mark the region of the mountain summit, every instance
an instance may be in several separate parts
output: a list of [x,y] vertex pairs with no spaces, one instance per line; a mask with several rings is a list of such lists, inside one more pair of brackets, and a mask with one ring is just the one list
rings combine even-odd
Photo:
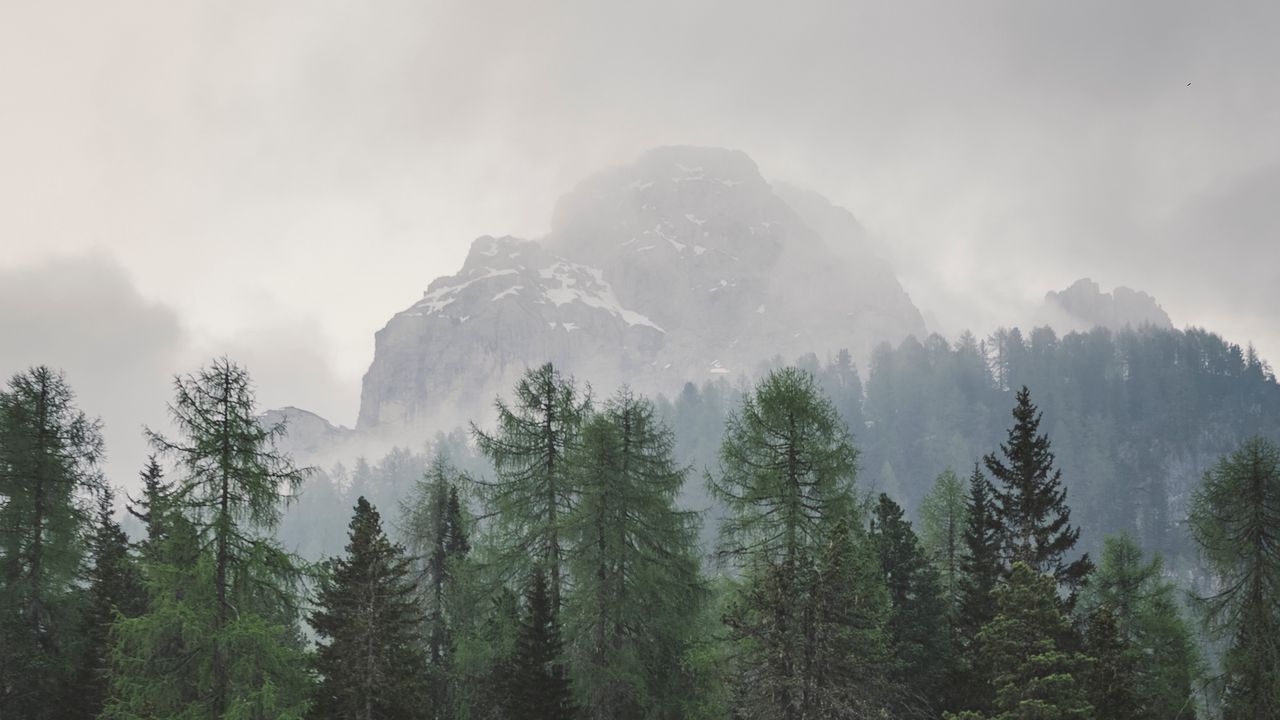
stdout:
[[631,165],[609,169],[586,179],[557,203],[550,234],[537,241],[487,236],[475,240],[459,273],[432,281],[420,301],[395,315],[377,335],[374,361],[364,379],[358,428],[430,425],[439,417],[484,406],[529,366],[551,360],[580,379],[606,389],[625,382],[640,390],[675,390],[685,381],[750,374],[775,355],[790,359],[806,352],[833,353],[845,347],[864,360],[875,345],[924,333],[923,318],[852,214],[807,191],[769,184],[746,153],[718,148],[664,147],[647,152]]

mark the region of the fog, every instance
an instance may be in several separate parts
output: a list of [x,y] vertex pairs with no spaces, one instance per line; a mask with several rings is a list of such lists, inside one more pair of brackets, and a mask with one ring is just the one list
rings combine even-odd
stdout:
[[64,366],[89,411],[107,418],[121,467],[137,467],[136,427],[162,414],[168,379],[215,354],[232,354],[253,370],[264,405],[300,404],[347,425],[355,419],[360,377],[372,358],[374,330],[417,297],[433,277],[456,271],[472,238],[486,233],[545,234],[555,199],[587,174],[665,143],[741,148],[755,159],[766,176],[816,190],[851,210],[885,248],[911,297],[938,331],[985,330],[1026,317],[1044,294],[1084,276],[1141,289],[1157,297],[1177,326],[1203,325],[1276,359],[1280,340],[1271,312],[1280,300],[1280,207],[1280,48],[1274,41],[1280,7],[1267,1],[1224,5],[1180,2],[779,3],[737,2],[561,3],[417,2],[3,3],[0,15],[0,373],[42,361]]

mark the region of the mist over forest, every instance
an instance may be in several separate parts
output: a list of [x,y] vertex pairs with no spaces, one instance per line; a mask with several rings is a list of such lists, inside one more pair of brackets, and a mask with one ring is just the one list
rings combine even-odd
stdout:
[[1280,162],[1274,4],[1092,3],[1030,5],[686,3],[304,3],[0,6],[0,720],[1255,720],[1280,717],[1280,352],[1277,194]]

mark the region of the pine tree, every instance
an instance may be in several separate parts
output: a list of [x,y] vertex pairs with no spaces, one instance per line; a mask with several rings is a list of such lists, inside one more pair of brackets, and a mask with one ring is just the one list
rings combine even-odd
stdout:
[[994,699],[988,680],[994,670],[982,666],[982,658],[978,650],[978,634],[995,616],[995,591],[1003,571],[1000,554],[1001,544],[1001,527],[994,502],[994,491],[976,463],[969,480],[969,489],[966,507],[967,520],[963,534],[964,550],[961,561],[960,600],[958,622],[959,646],[964,662],[949,685],[957,690],[952,701],[958,709],[980,711],[987,710]]
[[623,389],[584,425],[578,445],[569,456],[580,497],[565,526],[572,543],[569,566],[576,581],[567,603],[566,627],[574,642],[570,652],[572,676],[585,716],[596,719],[653,717],[678,707],[682,678],[677,666],[687,647],[702,596],[696,547],[697,527],[694,514],[676,509],[675,498],[685,480],[685,470],[674,463],[672,433],[656,418],[653,404]]
[[261,717],[297,718],[305,711],[307,681],[301,665],[302,642],[297,630],[299,567],[267,534],[278,525],[282,504],[306,474],[274,447],[285,426],[263,427],[258,420],[250,378],[244,369],[222,358],[193,376],[175,379],[176,400],[169,408],[180,437],[172,439],[150,432],[154,447],[173,456],[184,473],[171,497],[163,561],[150,565],[151,603],[147,614],[118,624],[112,693],[104,718],[163,716],[181,711],[184,718]]
[[420,647],[419,631],[422,621],[412,578],[411,562],[400,546],[392,544],[383,531],[380,516],[364,497],[358,499],[349,528],[349,540],[344,557],[329,560],[317,593],[317,609],[308,619],[320,640],[314,663],[321,676],[310,717],[314,719],[368,720],[433,717],[427,684],[427,661]]
[[419,482],[410,499],[401,505],[409,548],[420,559],[421,593],[426,613],[425,645],[429,676],[431,717],[441,719],[453,717],[454,651],[468,598],[462,596],[461,577],[470,548],[467,526],[458,492],[459,483],[468,482],[439,454],[433,461],[425,479]]
[[[1062,612],[1053,576],[1040,574],[1024,563],[1016,562],[1010,572],[1008,580],[997,589],[997,615],[980,633],[979,644],[984,666],[994,670],[992,681],[996,693],[992,712],[984,716],[996,720],[1086,720],[1095,717],[1094,709],[1087,700],[1081,681],[1088,664],[1084,655],[1064,649],[1057,639],[1069,633],[1069,622]],[[965,713],[960,718],[985,717],[979,713]]]
[[891,677],[904,694],[897,714],[905,715],[915,711],[934,717],[938,713],[926,711],[939,698],[944,672],[950,663],[951,648],[944,630],[946,608],[935,571],[921,550],[916,537],[900,506],[882,492],[871,521],[871,538],[877,551],[890,598],[890,611],[887,629],[895,660]]
[[1205,473],[1203,484],[1193,498],[1189,520],[1194,538],[1217,584],[1214,592],[1201,599],[1205,620],[1213,636],[1226,641],[1227,647],[1222,658],[1224,686],[1223,701],[1223,720],[1274,717],[1280,708],[1280,620],[1280,543],[1280,448],[1265,439],[1253,438]]
[[37,719],[64,716],[74,711],[76,694],[67,691],[82,655],[79,585],[92,521],[91,500],[104,486],[98,467],[103,447],[99,422],[88,418],[76,407],[74,394],[61,374],[42,366],[14,376],[0,396],[0,523],[0,716]]
[[526,594],[524,610],[517,633],[505,685],[508,717],[518,717],[529,720],[570,720],[575,714],[570,684],[563,658],[560,627],[553,607],[547,574],[538,566],[531,574]]
[[1007,441],[1000,446],[1001,457],[993,453],[984,457],[984,464],[998,484],[995,491],[997,513],[1004,528],[1004,554],[1007,563],[1024,562],[1037,572],[1051,574],[1074,598],[1074,593],[1082,586],[1093,566],[1087,555],[1069,562],[1065,559],[1078,542],[1080,530],[1070,524],[1070,509],[1066,503],[1066,490],[1062,486],[1061,471],[1054,468],[1054,458],[1047,435],[1039,433],[1041,414],[1031,402],[1029,391],[1024,385],[1017,395],[1013,414],[1016,423],[1008,432]]
[[128,537],[114,518],[113,493],[108,486],[99,495],[94,533],[89,542],[92,565],[88,574],[87,605],[81,630],[84,646],[76,684],[76,698],[80,704],[79,717],[96,718],[102,708],[107,693],[110,667],[110,629],[119,617],[136,617],[145,612],[147,604],[146,590],[140,570],[130,552]]
[[504,581],[527,573],[530,562],[540,563],[549,574],[551,606],[558,616],[567,579],[562,533],[565,516],[572,510],[575,494],[566,475],[565,456],[572,447],[590,402],[581,398],[572,381],[562,377],[549,362],[526,373],[516,386],[514,406],[497,399],[497,429],[492,435],[472,426],[473,434],[483,454],[492,462],[498,476],[495,483],[479,483],[494,524],[490,537],[495,557],[493,563]]

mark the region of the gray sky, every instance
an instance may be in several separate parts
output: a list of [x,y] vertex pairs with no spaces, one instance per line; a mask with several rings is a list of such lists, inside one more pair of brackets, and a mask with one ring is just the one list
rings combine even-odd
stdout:
[[[745,149],[768,176],[810,187],[851,209],[886,245],[915,303],[947,333],[1016,321],[1045,293],[1083,276],[1151,291],[1179,325],[1200,324],[1280,358],[1280,329],[1271,318],[1280,296],[1280,3],[1086,2],[599,2],[526,3],[393,1],[39,2],[0,0],[0,327],[5,327],[0,372],[42,359],[67,366],[92,412],[142,423],[149,411],[120,406],[113,387],[195,367],[206,356],[227,351],[250,365],[266,405],[301,404],[349,425],[376,330],[438,275],[455,272],[472,237],[491,232],[538,236],[547,229],[554,199],[584,175],[660,144],[709,144]],[[135,344],[103,353],[115,327]]]

